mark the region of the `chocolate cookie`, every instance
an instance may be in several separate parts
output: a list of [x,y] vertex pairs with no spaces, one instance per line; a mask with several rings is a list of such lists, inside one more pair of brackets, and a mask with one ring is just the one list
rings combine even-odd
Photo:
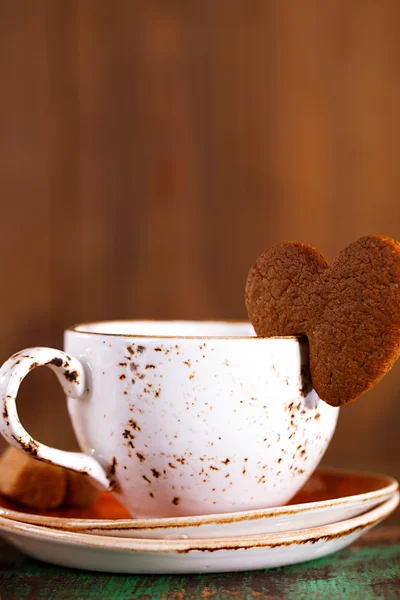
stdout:
[[247,311],[258,336],[279,336],[306,335],[309,341],[310,355],[310,367],[314,388],[319,396],[330,405],[337,406],[353,401],[374,386],[391,368],[400,354],[400,243],[390,238],[374,235],[361,238],[344,249],[330,267],[318,250],[299,243],[283,243],[263,252],[249,272],[245,291]]

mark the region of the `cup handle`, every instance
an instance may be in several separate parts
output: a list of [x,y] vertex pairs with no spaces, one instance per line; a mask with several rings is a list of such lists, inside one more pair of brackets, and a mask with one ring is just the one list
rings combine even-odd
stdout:
[[50,367],[56,374],[66,395],[75,399],[81,398],[87,393],[86,376],[84,368],[80,361],[59,350],[41,347],[36,347],[23,350],[15,354],[4,363],[0,370],[0,407],[1,411],[0,426],[0,432],[7,441],[18,449],[42,461],[88,475],[98,489],[110,491],[113,486],[105,470],[95,458],[84,453],[65,451],[48,446],[33,439],[21,424],[16,407],[16,398],[21,382],[29,372],[40,366]]

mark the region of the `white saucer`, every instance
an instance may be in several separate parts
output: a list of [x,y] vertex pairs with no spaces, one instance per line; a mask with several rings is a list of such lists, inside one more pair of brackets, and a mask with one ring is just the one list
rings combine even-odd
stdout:
[[[299,503],[276,508],[251,511],[192,517],[153,519],[109,519],[67,518],[26,513],[0,507],[0,515],[17,521],[75,532],[141,539],[203,539],[266,534],[297,530],[322,526],[355,517],[373,508],[393,496],[399,487],[397,481],[386,475],[362,473],[341,470],[325,469],[316,472],[296,498]],[[111,498],[104,497],[104,504],[111,503]],[[107,513],[106,506],[102,513]]]
[[348,546],[369,529],[387,517],[399,505],[399,492],[387,501],[363,515],[334,524],[297,531],[247,537],[201,540],[145,540],[99,536],[56,530],[14,521],[0,516],[0,533],[9,542],[33,558],[61,566],[107,572],[134,573],[196,573],[252,570],[278,567],[319,558]]

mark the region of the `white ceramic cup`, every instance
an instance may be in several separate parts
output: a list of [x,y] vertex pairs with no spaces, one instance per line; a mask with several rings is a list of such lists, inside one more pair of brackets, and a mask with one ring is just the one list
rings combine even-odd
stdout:
[[[78,325],[65,331],[65,352],[47,348],[30,348],[12,356],[0,369],[1,433],[9,443],[41,460],[87,474],[98,487],[112,490],[133,515],[139,517],[163,517],[217,513],[277,506],[289,501],[316,468],[332,437],[339,411],[319,399],[309,384],[307,342],[297,338],[256,338],[250,324],[238,322],[189,322],[115,321]],[[38,442],[29,435],[19,420],[16,408],[16,397],[21,382],[30,371],[43,364],[55,371],[68,398],[68,409],[82,453],[61,451]]]

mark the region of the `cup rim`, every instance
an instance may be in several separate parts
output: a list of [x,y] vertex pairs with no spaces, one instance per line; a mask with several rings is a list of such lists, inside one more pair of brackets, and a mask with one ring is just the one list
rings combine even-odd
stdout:
[[270,340],[276,340],[306,342],[306,336],[301,334],[289,336],[271,336],[265,337],[253,335],[231,335],[164,335],[125,333],[120,333],[92,330],[96,326],[116,324],[121,325],[125,324],[146,323],[173,324],[171,323],[182,324],[194,323],[201,324],[214,324],[244,326],[251,324],[250,321],[235,319],[134,319],[116,319],[114,320],[108,320],[90,321],[82,323],[77,323],[66,328],[64,332],[71,332],[75,334],[115,337],[146,339],[157,339],[208,340],[257,340],[258,342]]

